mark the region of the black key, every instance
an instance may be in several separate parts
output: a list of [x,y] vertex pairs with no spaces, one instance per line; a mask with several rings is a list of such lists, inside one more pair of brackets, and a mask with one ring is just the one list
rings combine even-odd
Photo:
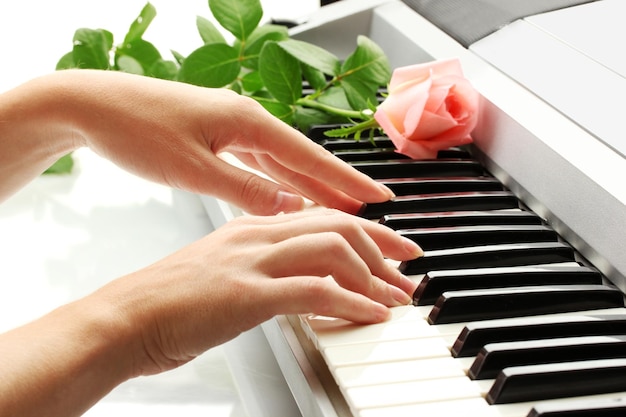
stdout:
[[599,360],[537,365],[505,368],[498,376],[494,384],[487,395],[487,401],[491,404],[500,404],[550,399],[626,391],[626,359],[604,359]]
[[454,147],[447,149],[439,150],[437,156],[438,159],[451,158],[470,158],[472,157],[471,153],[466,150],[461,148]]
[[441,294],[447,291],[453,291],[477,289],[548,285],[597,285],[602,284],[602,276],[597,270],[581,266],[523,266],[519,267],[488,268],[430,271],[423,277],[413,295],[414,305],[433,305]]
[[341,150],[333,151],[333,154],[340,159],[346,162],[352,162],[375,161],[397,159],[409,159],[409,157],[398,153],[392,148],[383,148],[379,149],[367,149]]
[[569,246],[560,242],[536,243],[480,246],[476,247],[448,249],[433,251],[426,251],[423,257],[408,261],[404,261],[399,265],[399,270],[406,275],[424,274],[430,271],[512,266],[533,265],[576,261],[573,249]]
[[491,379],[496,378],[500,371],[507,367],[603,359],[611,359],[626,358],[626,335],[617,335],[613,336],[593,336],[551,339],[510,342],[488,344],[481,350],[471,366],[468,373],[469,377],[474,380]]
[[555,242],[559,239],[557,233],[551,228],[544,225],[502,225],[494,226],[490,225],[482,226],[467,226],[432,228],[406,229],[396,231],[401,235],[419,244],[423,250],[427,251],[483,245],[491,245],[513,243],[546,242]]
[[383,216],[379,222],[395,230],[413,228],[466,226],[479,225],[536,224],[535,225],[543,224],[543,220],[539,216],[532,212],[520,210],[494,210],[490,211],[466,211],[454,212],[420,213],[390,214]]
[[519,201],[515,195],[508,191],[487,191],[485,192],[447,193],[443,194],[428,194],[396,197],[386,202],[365,204],[358,214],[359,216],[370,219],[379,219],[386,214],[429,212],[473,210],[494,210],[519,208]]
[[397,160],[366,162],[358,162],[351,164],[353,167],[372,178],[377,179],[409,177],[420,177],[485,176],[484,169],[479,162],[471,159],[442,159],[422,160],[398,159]]
[[488,343],[569,337],[620,334],[626,334],[626,309],[623,314],[591,315],[576,315],[564,317],[530,317],[519,319],[498,320],[468,323],[461,332],[452,347],[451,352],[454,357],[468,357],[477,355],[481,348]]
[[467,192],[488,191],[504,191],[505,187],[495,177],[443,177],[441,178],[398,178],[382,180],[380,181],[394,192],[396,196],[425,194],[442,193]]
[[605,285],[568,285],[566,286],[544,286],[501,288],[477,290],[453,291],[443,293],[436,302],[428,317],[429,324],[442,324],[503,318],[508,318],[589,310],[624,307],[623,295],[620,290],[614,287]]
[[335,139],[327,138],[319,144],[329,151],[366,149],[372,150],[373,149],[382,149],[395,148],[393,143],[388,137],[375,137],[371,140],[368,138],[362,138],[358,141],[353,138],[343,139]]
[[540,403],[534,406],[526,417],[623,417],[626,413],[626,398],[621,398],[617,398],[576,400],[566,402],[552,403]]

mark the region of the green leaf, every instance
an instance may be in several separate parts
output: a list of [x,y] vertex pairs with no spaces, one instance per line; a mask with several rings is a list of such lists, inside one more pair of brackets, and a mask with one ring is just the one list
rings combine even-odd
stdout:
[[227,87],[230,89],[235,92],[239,94],[242,94],[243,90],[242,84],[239,79],[234,81]]
[[74,35],[73,44],[73,56],[74,62],[77,68],[95,69],[110,69],[110,52],[113,46],[113,37],[112,33],[103,29],[89,29],[83,28],[77,30]]
[[152,4],[148,2],[144,7],[137,18],[133,22],[130,27],[124,39],[124,43],[126,43],[141,39],[150,24],[156,16],[156,9]]
[[176,61],[180,66],[184,62],[185,58],[182,54],[174,50],[171,50],[171,52]]
[[119,65],[119,61],[120,57],[125,56],[131,57],[139,63],[143,69],[143,73],[147,73],[150,68],[157,60],[161,59],[161,54],[153,44],[142,39],[137,39],[132,41],[131,41],[117,47],[115,53],[115,57],[116,65]]
[[323,72],[320,71],[305,64],[301,66],[304,78],[307,80],[312,88],[318,91],[326,87],[328,82]]
[[345,90],[340,87],[331,87],[323,92],[317,99],[318,102],[337,108],[342,109],[351,110],[352,108],[346,96]]
[[196,26],[201,38],[205,44],[216,43],[227,43],[223,35],[211,21],[201,16],[197,16],[196,21]]
[[343,123],[348,122],[348,120],[339,116],[334,115],[317,109],[305,108],[298,106],[295,113],[295,124],[300,131],[304,132],[308,132],[312,125]]
[[179,69],[175,62],[167,60],[160,59],[153,63],[148,72],[147,75],[157,78],[161,79],[170,80],[176,80],[178,73]]
[[132,57],[127,55],[123,55],[118,58],[116,63],[118,70],[129,73],[139,75],[144,75],[145,73],[141,63]]
[[341,85],[345,92],[348,101],[354,110],[361,110],[370,108],[371,103],[376,102],[376,93],[378,86],[365,80],[355,77],[346,77],[341,81]]
[[357,49],[346,59],[341,68],[341,72],[342,76],[347,76],[364,80],[381,85],[386,85],[391,77],[391,69],[387,58],[385,54],[379,46],[368,38],[362,35],[357,37]]
[[302,93],[302,76],[300,64],[296,59],[279,46],[278,42],[267,42],[261,51],[259,62],[259,73],[267,89],[274,97],[277,101],[290,105],[295,103],[297,99],[301,97]]
[[344,89],[348,100],[353,109],[358,110],[369,108],[371,104],[376,102],[376,94],[378,87],[387,84],[391,75],[391,71],[387,57],[379,46],[365,36],[359,36],[357,39],[357,48],[346,60],[343,64],[341,69],[341,73],[338,77],[341,85]]
[[74,161],[71,153],[65,155],[59,159],[51,166],[46,170],[45,170],[43,174],[67,174],[71,173],[74,165]]
[[282,103],[278,102],[274,100],[255,96],[254,99],[258,102],[269,112],[276,117],[288,124],[293,126],[294,120],[294,109],[292,106]]
[[246,74],[241,78],[242,86],[245,91],[251,92],[255,92],[263,88],[264,84],[258,71],[253,71]]
[[183,62],[179,74],[181,81],[201,86],[210,87],[223,87],[229,84],[235,80],[239,74],[241,66],[239,61],[238,52],[233,48],[226,44],[215,43],[202,46],[191,53]]
[[336,56],[322,48],[306,42],[292,39],[290,39],[280,43],[281,48],[282,48],[297,59],[302,62],[329,75],[337,75],[340,68],[340,61]]
[[242,65],[251,69],[258,69],[258,57],[265,43],[271,41],[282,41],[289,38],[287,30],[284,26],[276,25],[264,25],[257,28],[253,31],[245,44],[243,52],[243,58]]
[[258,25],[262,17],[263,12],[260,0],[240,0],[236,1],[228,0],[209,0],[209,8],[218,22],[238,39],[244,41]]
[[55,69],[60,70],[74,68],[76,67],[75,62],[74,64],[73,52],[68,52],[60,58],[56,65]]

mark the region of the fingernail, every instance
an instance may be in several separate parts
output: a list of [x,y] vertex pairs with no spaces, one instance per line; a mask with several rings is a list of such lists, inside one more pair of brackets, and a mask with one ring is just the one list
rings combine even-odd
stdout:
[[395,197],[396,196],[393,191],[382,183],[378,183],[379,188],[387,195],[390,199]]
[[285,191],[279,190],[276,196],[276,202],[274,206],[274,213],[286,212],[284,213],[299,211],[304,208],[304,201],[302,197]]
[[403,282],[402,287],[406,289],[408,294],[413,294],[417,288],[418,284],[415,281],[408,277],[402,274],[400,274],[402,278],[401,278]]
[[407,293],[400,289],[394,286],[390,286],[392,295],[395,301],[397,301],[398,305],[408,305],[412,300],[412,299]]
[[420,246],[416,243],[410,239],[406,238],[403,238],[404,242],[404,246],[407,251],[412,254],[415,258],[420,257],[424,255],[424,253]]
[[371,311],[372,315],[372,319],[370,320],[372,323],[376,323],[385,321],[390,318],[391,312],[388,307],[387,307],[382,304],[372,301],[372,307]]

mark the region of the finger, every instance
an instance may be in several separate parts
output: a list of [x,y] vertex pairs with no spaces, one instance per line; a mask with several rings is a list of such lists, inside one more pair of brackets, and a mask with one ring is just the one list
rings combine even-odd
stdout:
[[313,209],[274,217],[270,219],[249,217],[246,221],[271,227],[271,230],[265,231],[267,237],[277,241],[286,239],[290,237],[315,231],[343,231],[343,234],[349,233],[348,225],[355,225],[363,229],[376,243],[385,257],[397,260],[411,260],[423,255],[422,249],[414,242],[401,236],[390,228],[359,217],[346,214],[336,210],[328,209]]
[[280,183],[289,187],[323,207],[334,208],[350,213],[357,213],[363,205],[364,201],[369,202],[369,198],[366,200],[357,200],[344,192],[333,187],[315,178],[294,171],[276,162],[270,155],[264,154],[259,154],[253,155],[242,153],[237,153],[236,156],[249,166],[253,167],[265,173]]
[[212,187],[212,192],[216,197],[230,202],[249,213],[259,215],[270,215],[282,212],[289,212],[301,210],[304,206],[304,201],[302,197],[295,194],[285,187],[272,181],[262,178],[255,174],[236,167],[215,156],[211,165],[214,169],[210,172]]
[[[241,147],[238,149],[231,147],[232,151],[248,151],[257,152],[261,150],[269,155],[279,164],[293,171],[308,177],[315,178],[319,181],[343,192],[359,201],[378,202],[385,201],[394,196],[391,191],[332,155],[332,154],[293,128],[276,118],[259,117],[255,118],[262,124],[262,129],[250,130],[257,135],[248,139],[254,144],[264,144],[253,146],[257,149]],[[265,112],[263,108],[258,107],[259,111]]]
[[378,323],[387,320],[390,316],[390,310],[385,306],[361,294],[349,291],[337,285],[330,280],[304,276],[306,277],[295,277],[273,280],[258,291],[267,299],[280,300],[279,302],[268,303],[273,307],[272,316],[282,314],[303,314],[312,313],[317,315],[341,318],[358,323],[367,324]]
[[[322,277],[332,276],[339,285],[349,290],[360,293],[376,301],[388,306],[406,305],[411,301],[411,297],[404,291],[386,282],[371,272],[371,265],[382,272],[381,264],[385,264],[381,255],[376,262],[367,263],[363,258],[340,234],[332,232],[325,232],[294,237],[271,246],[268,252],[259,263],[258,267],[266,274],[275,278],[279,278],[297,275],[309,275]],[[388,271],[384,271],[384,276],[394,275],[399,276],[399,272],[390,266]]]
[[280,225],[273,225],[271,231],[267,231],[267,236],[271,235],[274,242],[287,239],[291,237],[315,233],[332,232],[338,233],[345,239],[368,266],[371,273],[379,277],[388,283],[401,289],[411,296],[416,288],[416,283],[399,272],[397,268],[385,261],[383,256],[398,260],[410,260],[423,255],[423,251],[416,243],[401,236],[387,227],[333,210],[325,210],[317,213],[305,212],[289,215],[290,220]]
[[[295,220],[284,226],[285,234],[289,234],[293,236],[306,235],[310,235],[316,233],[331,233],[341,238],[340,243],[347,243],[349,248],[365,263],[368,268],[370,273],[383,279],[397,281],[399,277],[396,269],[385,261],[383,254],[378,246],[376,241],[367,233],[357,219],[344,215],[331,215],[321,217],[317,217],[313,220],[309,219],[305,219]],[[394,233],[392,237],[396,237]]]

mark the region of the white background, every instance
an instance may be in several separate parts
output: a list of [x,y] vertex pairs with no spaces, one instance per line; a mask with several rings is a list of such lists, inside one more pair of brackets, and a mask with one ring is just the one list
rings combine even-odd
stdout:
[[[107,29],[114,34],[116,43],[121,41],[133,19],[137,16],[147,2],[143,0],[21,0],[21,1],[0,1],[0,92],[28,79],[54,70],[57,60],[65,53],[71,50],[74,31],[80,27]],[[172,49],[185,55],[202,45],[195,26],[196,15],[211,18],[207,0],[151,0],[157,11],[157,15],[144,38],[156,45],[166,59],[173,59],[168,51]],[[303,19],[318,7],[320,1],[310,0],[262,0],[265,21],[274,18]]]

